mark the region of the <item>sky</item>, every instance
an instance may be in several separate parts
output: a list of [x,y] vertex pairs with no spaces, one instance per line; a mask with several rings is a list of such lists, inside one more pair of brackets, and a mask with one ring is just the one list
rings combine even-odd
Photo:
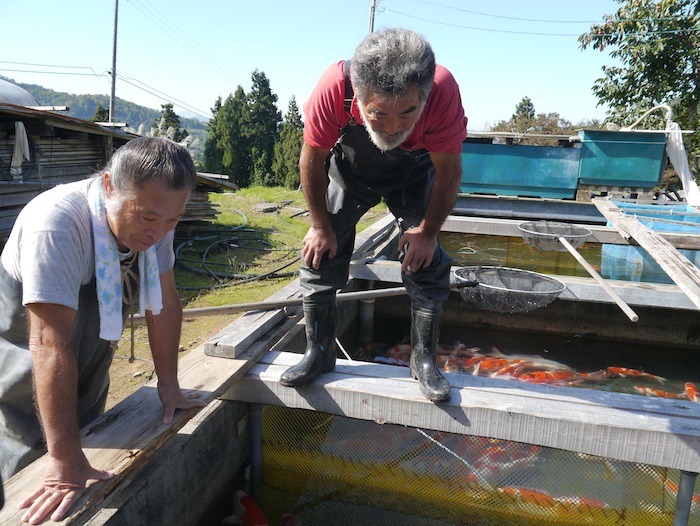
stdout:
[[[254,69],[265,73],[281,111],[284,115],[293,96],[301,109],[322,73],[331,63],[351,57],[356,46],[370,31],[371,0],[188,0],[118,0],[115,96],[159,110],[162,104],[171,102],[179,115],[209,117],[217,97],[224,99],[240,85],[248,93]],[[591,119],[604,119],[606,107],[598,106],[592,88],[605,66],[618,65],[608,51],[581,50],[577,37],[620,7],[616,0],[589,0],[569,3],[558,0],[377,0],[373,28],[405,27],[424,35],[431,44],[438,62],[451,70],[459,85],[470,131],[484,131],[501,120],[509,119],[522,99],[529,96],[537,113],[555,112],[574,123]],[[115,0],[22,0],[3,3],[0,37],[0,76],[76,94],[110,94],[114,39]]]

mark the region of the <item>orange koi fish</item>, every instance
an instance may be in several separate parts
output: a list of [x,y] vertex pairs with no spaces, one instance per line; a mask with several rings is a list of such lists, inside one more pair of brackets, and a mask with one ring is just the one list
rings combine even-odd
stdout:
[[652,396],[671,399],[681,399],[687,397],[686,393],[677,394],[646,387],[640,386],[634,386],[635,391],[641,394],[648,396]]
[[498,489],[503,493],[513,498],[543,507],[555,507],[559,504],[557,500],[553,498],[550,494],[544,491],[520,487],[507,486]]
[[223,519],[222,524],[234,524],[246,526],[269,526],[269,522],[262,511],[254,500],[249,494],[242,490],[237,490],[234,495],[234,514]]
[[606,369],[612,376],[623,377],[641,377],[653,379],[658,381],[662,384],[666,382],[665,378],[638,370],[621,367],[609,367]]
[[696,387],[692,382],[686,382],[684,388],[685,386],[685,393],[689,399],[694,402],[700,402],[700,396]]
[[533,383],[568,384],[582,381],[576,373],[568,371],[530,371],[515,375],[516,378],[522,381]]

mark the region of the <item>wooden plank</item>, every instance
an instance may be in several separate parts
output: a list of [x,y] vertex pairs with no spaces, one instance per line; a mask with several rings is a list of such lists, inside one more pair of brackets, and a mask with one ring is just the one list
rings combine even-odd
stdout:
[[[279,308],[271,311],[256,311],[245,313],[238,319],[204,343],[205,353],[210,356],[226,358],[234,358],[238,356],[262,335],[286,316],[284,309]],[[301,293],[299,280],[296,280],[271,296],[269,300],[274,301],[300,297]]]
[[288,388],[278,384],[281,373],[300,359],[300,354],[270,352],[224,395],[225,399],[308,409],[383,423],[394,423],[413,427],[523,442],[615,459],[697,472],[700,468],[700,414],[697,403],[679,400],[653,399],[641,396],[567,387],[559,387],[485,378],[455,373],[445,373],[453,388],[451,401],[435,405],[423,397],[415,380],[410,379],[407,368],[370,363],[339,360],[335,371],[323,375],[307,386]]
[[[177,433],[195,415],[201,412],[208,413],[209,407],[199,410],[177,411],[173,422],[167,425],[162,423],[162,407],[156,391],[156,381],[153,380],[86,427],[81,432],[83,448],[93,467],[114,472],[115,476],[111,479],[91,485],[76,505],[75,511],[63,524],[85,524],[90,518],[105,513],[109,506],[111,496],[137,480],[143,470],[160,450],[176,440]],[[203,345],[193,350],[179,361],[179,381],[182,388],[197,391],[204,402],[211,402],[223,393],[278,341],[285,341],[289,332],[299,321],[299,316],[293,316],[268,333],[235,359],[212,357],[205,354]],[[22,511],[17,509],[17,503],[34,490],[42,479],[48,456],[44,456],[6,481],[4,486],[6,505],[0,512],[0,526],[19,525]],[[162,506],[174,506],[168,499],[163,499]],[[144,522],[151,524],[160,523],[155,520]]]
[[622,235],[634,240],[647,251],[650,255],[700,310],[700,270],[660,235],[634,218],[628,216],[609,200],[595,199],[594,204]]
[[[442,231],[459,233],[523,237],[517,226],[527,221],[509,219],[469,217],[450,215],[443,225]],[[628,240],[614,228],[600,225],[580,224],[591,231],[591,235],[587,242],[592,243],[625,244],[630,244]],[[700,234],[664,232],[657,232],[662,237],[668,241],[675,247],[679,249],[691,249],[696,250],[700,249]]]

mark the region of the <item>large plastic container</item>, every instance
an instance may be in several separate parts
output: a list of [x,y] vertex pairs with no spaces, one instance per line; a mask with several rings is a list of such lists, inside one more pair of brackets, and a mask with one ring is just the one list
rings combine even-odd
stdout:
[[652,188],[658,185],[661,181],[665,167],[665,150],[666,138],[663,132],[656,133],[650,132],[591,130],[580,130],[581,145],[578,177],[580,184],[637,188]]
[[462,163],[463,173],[460,188],[460,193],[471,193],[563,199],[574,199],[576,195],[580,148],[475,143],[467,141],[462,146]]

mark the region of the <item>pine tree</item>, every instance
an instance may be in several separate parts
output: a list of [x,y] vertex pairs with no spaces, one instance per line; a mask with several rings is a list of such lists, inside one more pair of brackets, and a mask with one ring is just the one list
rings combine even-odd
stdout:
[[90,122],[109,122],[109,109],[102,106],[101,103],[98,103],[93,116],[90,118]]
[[169,103],[161,104],[161,116],[155,119],[154,122],[152,131],[154,137],[165,137],[169,138],[175,142],[181,142],[190,135],[189,134],[186,129],[181,129],[180,118],[174,111],[173,104]]
[[256,69],[252,75],[252,90],[248,97],[249,117],[243,128],[244,134],[248,139],[254,168],[253,181],[257,184],[270,184],[271,178],[271,165],[274,154],[274,146],[279,137],[278,127],[282,119],[281,114],[276,106],[278,98],[271,90],[269,81],[263,72]]
[[291,97],[280,132],[280,140],[275,144],[272,171],[274,175],[274,184],[280,185],[289,188],[298,188],[300,184],[299,159],[303,138],[303,124],[299,110],[294,96]]

